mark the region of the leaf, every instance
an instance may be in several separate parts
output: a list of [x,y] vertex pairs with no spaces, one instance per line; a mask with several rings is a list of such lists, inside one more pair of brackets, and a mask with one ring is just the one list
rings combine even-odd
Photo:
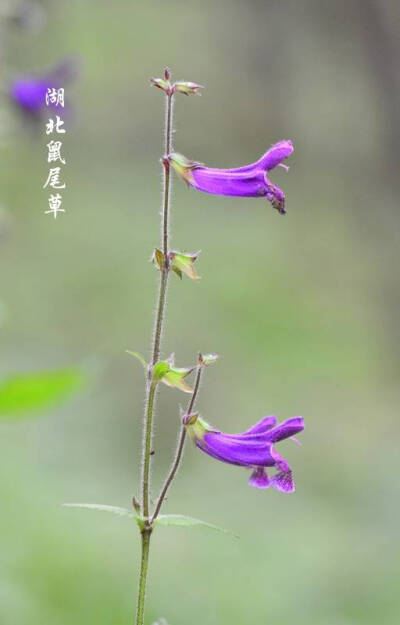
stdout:
[[205,527],[222,533],[231,534],[237,538],[239,537],[228,530],[207,522],[194,518],[183,515],[177,514],[171,514],[169,515],[159,515],[155,521],[155,525],[156,524],[167,526],[192,527],[199,526]]
[[123,516],[131,518],[136,518],[136,515],[131,511],[125,508],[114,506],[107,505],[103,504],[81,503],[64,503],[62,507],[75,508],[80,508],[107,512],[112,513],[119,516]]
[[142,531],[144,524],[144,519],[140,516],[134,512],[125,508],[103,504],[79,503],[64,503],[62,507],[76,508],[80,508],[108,512],[120,516],[129,518],[134,519],[139,527],[140,531]]
[[83,372],[77,368],[69,368],[22,374],[13,375],[0,382],[0,418],[21,418],[25,413],[45,408],[65,399],[83,386],[84,380]]

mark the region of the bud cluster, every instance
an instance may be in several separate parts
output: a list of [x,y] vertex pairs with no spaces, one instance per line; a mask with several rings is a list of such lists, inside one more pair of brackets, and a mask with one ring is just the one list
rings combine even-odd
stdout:
[[201,95],[199,90],[202,88],[202,85],[194,82],[188,81],[177,81],[171,84],[171,74],[169,68],[165,68],[164,74],[164,78],[151,78],[150,81],[154,86],[160,89],[166,93],[166,95],[171,96],[176,93],[180,93],[188,96],[191,95]]

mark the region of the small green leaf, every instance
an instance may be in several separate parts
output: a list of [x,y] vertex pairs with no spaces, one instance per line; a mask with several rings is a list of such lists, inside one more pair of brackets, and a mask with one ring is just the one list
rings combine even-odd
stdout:
[[228,530],[207,522],[194,518],[183,515],[177,514],[173,514],[169,515],[159,515],[154,523],[159,525],[168,526],[191,527],[200,526],[217,531],[235,536],[236,538],[238,537]]
[[21,418],[26,413],[46,408],[68,397],[81,388],[85,380],[82,371],[77,368],[71,368],[13,375],[0,382],[0,418]]
[[167,362],[163,361],[159,361],[154,365],[153,370],[153,379],[156,381],[162,380],[169,371],[170,369],[170,364]]
[[147,370],[147,364],[145,360],[141,354],[137,352],[129,351],[131,350],[126,350],[126,353],[136,358],[141,363],[145,370],[146,372]]

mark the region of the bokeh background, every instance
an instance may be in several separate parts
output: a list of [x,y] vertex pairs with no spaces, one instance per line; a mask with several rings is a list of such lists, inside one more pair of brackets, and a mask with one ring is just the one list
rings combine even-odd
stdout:
[[[122,625],[133,621],[140,542],[130,520],[95,512],[61,509],[62,501],[85,501],[127,506],[138,489],[144,383],[140,364],[124,353],[127,348],[148,355],[158,274],[148,260],[159,237],[160,176],[163,112],[162,94],[147,81],[169,65],[175,76],[206,85],[202,97],[177,99],[174,147],[186,155],[218,168],[251,163],[273,142],[290,137],[296,145],[289,174],[279,169],[270,177],[286,191],[288,215],[284,219],[262,200],[218,198],[189,192],[180,181],[174,181],[173,247],[203,251],[197,264],[201,282],[171,279],[164,356],[174,350],[178,364],[191,365],[198,350],[219,352],[221,359],[207,372],[198,406],[205,418],[225,431],[241,431],[268,413],[283,419],[300,413],[307,420],[301,448],[284,442],[279,449],[293,465],[298,490],[291,496],[248,488],[246,471],[220,464],[187,446],[183,467],[170,493],[165,511],[199,517],[239,533],[239,539],[199,529],[160,528],[153,537],[146,622],[165,617],[169,624],[223,625],[278,622],[283,625],[396,625],[400,620],[399,569],[399,318],[400,12],[397,0],[173,1],[74,0],[42,3],[33,29],[2,16],[1,192],[1,375],[78,364],[90,371],[90,383],[69,402],[19,421],[0,424],[0,622],[4,625]],[[44,73],[67,55],[80,59],[80,77],[66,90],[72,107],[64,140],[65,213],[56,220],[45,214],[48,193],[42,189],[48,170],[44,125],[28,123],[14,110],[6,92],[12,76]],[[172,456],[178,424],[178,407],[187,397],[164,387],[159,397],[153,483],[156,492]]]

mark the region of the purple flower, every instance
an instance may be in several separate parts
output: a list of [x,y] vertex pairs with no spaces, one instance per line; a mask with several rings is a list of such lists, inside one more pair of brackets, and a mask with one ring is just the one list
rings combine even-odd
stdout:
[[[16,106],[26,115],[32,118],[39,117],[46,108],[46,97],[47,89],[52,88],[58,89],[65,86],[76,76],[77,70],[77,64],[75,59],[66,59],[50,72],[44,75],[35,77],[29,76],[19,78],[14,80],[11,85],[9,91],[11,99]],[[50,108],[56,105],[50,104]]]
[[[212,457],[225,463],[252,468],[252,473],[249,479],[249,484],[257,488],[267,488],[271,486],[282,492],[293,492],[295,488],[290,465],[274,448],[274,444],[287,438],[291,438],[304,429],[304,422],[302,417],[291,418],[276,426],[276,416],[266,416],[248,430],[240,434],[229,434],[216,430],[196,414],[194,415],[184,415],[183,421],[191,438],[197,447]],[[271,477],[267,474],[266,467],[274,468],[277,472]]]
[[182,155],[176,153],[169,155],[169,161],[180,176],[191,186],[197,190],[214,195],[245,197],[266,197],[280,214],[285,214],[285,197],[283,191],[270,181],[267,174],[292,154],[294,149],[291,141],[284,140],[274,144],[259,160],[252,164],[238,168],[228,169],[220,169],[204,167],[199,163],[188,159]]

